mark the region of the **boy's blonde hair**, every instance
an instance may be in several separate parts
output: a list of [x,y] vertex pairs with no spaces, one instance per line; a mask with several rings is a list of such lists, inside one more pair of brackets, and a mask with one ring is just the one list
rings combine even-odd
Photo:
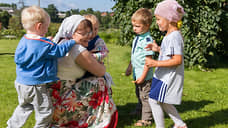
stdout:
[[23,10],[21,14],[21,18],[22,24],[24,28],[24,29],[29,30],[31,30],[37,22],[38,23],[46,23],[49,19],[50,21],[50,17],[48,13],[43,9],[37,6],[32,6],[28,7],[24,9]]
[[147,25],[151,25],[152,23],[152,13],[150,9],[142,8],[139,9],[132,15],[131,20],[134,21],[140,21],[142,24]]
[[90,20],[93,25],[96,24],[99,26],[99,24],[100,24],[98,19],[95,15],[91,14],[86,14],[88,15],[84,15],[85,18],[89,20]]

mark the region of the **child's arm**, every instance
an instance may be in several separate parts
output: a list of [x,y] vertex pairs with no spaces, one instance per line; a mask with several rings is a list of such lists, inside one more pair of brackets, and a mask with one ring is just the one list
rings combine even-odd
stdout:
[[174,55],[170,58],[172,59],[167,60],[163,60],[161,61],[155,60],[151,58],[146,57],[146,63],[145,63],[147,67],[170,67],[177,66],[181,64],[182,64],[182,55]]
[[98,39],[98,40],[95,45],[95,48],[92,50],[91,51],[92,55],[99,61],[101,62],[108,54],[109,52],[107,47],[105,43],[102,39]]
[[67,40],[62,43],[58,44],[58,45],[53,43],[53,45],[49,47],[48,56],[46,57],[51,58],[56,58],[65,56],[68,51],[70,51],[70,50],[75,44],[76,43],[75,40]]
[[[135,81],[133,82],[137,84],[143,83],[146,77],[149,70],[149,68],[145,63],[144,68],[142,75],[139,77],[141,78],[139,78]],[[148,58],[152,59],[152,58],[151,54],[150,56],[145,56]]]
[[131,60],[125,72],[126,77],[127,76],[131,75],[132,69],[132,67]]
[[103,59],[108,55],[108,51],[106,50],[102,50],[104,51],[91,51],[93,57],[97,59],[96,60],[100,61],[101,63]]

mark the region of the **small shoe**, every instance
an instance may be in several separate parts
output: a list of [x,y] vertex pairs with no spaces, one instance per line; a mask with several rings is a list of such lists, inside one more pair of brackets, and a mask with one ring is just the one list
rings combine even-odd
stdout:
[[187,128],[187,127],[186,123],[184,126],[180,126],[174,125],[173,128]]
[[133,125],[138,127],[147,126],[148,126],[152,125],[152,122],[150,121],[143,120],[139,120]]

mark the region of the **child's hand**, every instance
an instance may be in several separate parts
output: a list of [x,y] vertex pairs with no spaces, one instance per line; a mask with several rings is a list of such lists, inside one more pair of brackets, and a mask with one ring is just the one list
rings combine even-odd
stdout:
[[140,84],[144,82],[144,78],[143,80],[141,77],[139,78],[135,81],[131,81],[136,84]]
[[145,48],[146,49],[149,51],[150,50],[157,52],[161,51],[160,50],[160,48],[157,44],[155,40],[154,39],[153,43],[148,44]]
[[127,76],[131,75],[132,71],[132,67],[131,62],[130,62],[125,72],[126,77]]
[[125,73],[126,77],[127,76],[131,75],[131,69],[129,68],[128,67]]
[[152,59],[148,57],[146,57],[145,61],[145,65],[148,67],[158,67],[159,66],[159,62],[156,60]]

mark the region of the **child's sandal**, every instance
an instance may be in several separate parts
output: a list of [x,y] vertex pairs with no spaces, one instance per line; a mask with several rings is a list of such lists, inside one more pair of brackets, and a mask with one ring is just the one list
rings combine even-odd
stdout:
[[140,127],[144,126],[148,126],[152,125],[152,122],[150,121],[143,120],[139,120],[133,125],[136,126]]

